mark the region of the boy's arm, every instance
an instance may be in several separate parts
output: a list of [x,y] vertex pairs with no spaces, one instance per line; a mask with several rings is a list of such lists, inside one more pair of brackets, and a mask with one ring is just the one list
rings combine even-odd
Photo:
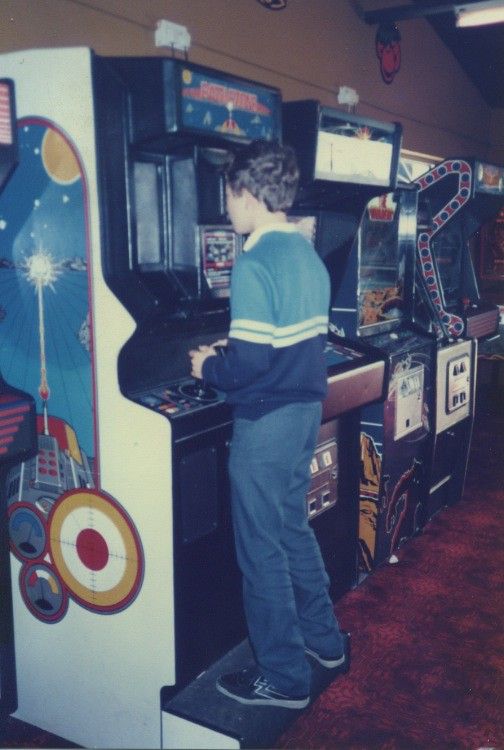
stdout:
[[265,345],[249,344],[238,339],[234,339],[230,336],[228,342],[227,350],[225,356],[207,356],[202,363],[202,374],[205,382],[223,391],[231,391],[244,387],[255,380],[258,376],[269,369],[269,354]]
[[231,292],[231,322],[226,355],[222,356],[209,356],[204,360],[202,368],[205,381],[223,391],[232,391],[246,386],[270,368],[271,344],[275,327],[272,323],[272,309],[270,283],[263,268],[244,257],[233,268]]

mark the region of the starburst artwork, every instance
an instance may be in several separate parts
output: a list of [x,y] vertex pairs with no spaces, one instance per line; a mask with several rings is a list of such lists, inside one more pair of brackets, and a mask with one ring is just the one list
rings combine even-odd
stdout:
[[54,415],[68,423],[75,430],[82,450],[91,458],[95,452],[92,418],[93,402],[90,347],[83,345],[81,328],[89,313],[89,293],[86,243],[88,235],[85,210],[86,186],[77,153],[67,137],[51,123],[27,118],[18,122],[20,162],[0,196],[0,300],[5,313],[2,321],[2,375],[10,382],[18,383],[37,399],[37,409],[45,424]]
[[44,250],[40,250],[25,259],[23,266],[25,270],[28,281],[34,285],[37,291],[44,287],[49,286],[54,290],[53,284],[61,273],[61,269],[60,264],[55,261],[50,252]]

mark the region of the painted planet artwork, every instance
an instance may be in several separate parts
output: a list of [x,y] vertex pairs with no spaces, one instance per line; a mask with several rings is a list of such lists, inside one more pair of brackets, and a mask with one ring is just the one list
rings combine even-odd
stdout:
[[86,203],[84,180],[77,153],[63,133],[46,121],[25,119],[20,121],[19,131],[20,161],[0,198],[0,304],[3,312],[0,318],[0,366],[3,378],[36,397],[38,413],[44,405],[51,415],[64,420],[75,430],[81,447],[90,458],[95,454],[92,414],[91,338],[88,295]]

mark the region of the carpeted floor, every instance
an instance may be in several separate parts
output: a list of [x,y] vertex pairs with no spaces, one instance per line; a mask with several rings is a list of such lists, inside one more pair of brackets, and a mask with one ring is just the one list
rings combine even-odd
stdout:
[[[504,545],[501,541],[504,527],[504,405],[482,393],[479,402],[465,492],[461,502],[434,517],[422,533],[399,551],[397,565],[386,564],[338,602],[337,611],[341,626],[352,633],[352,667],[349,674],[336,680],[278,741],[278,747],[338,750],[479,750],[484,747],[504,750]],[[0,747],[73,747],[58,739],[10,719]]]
[[504,748],[504,550],[502,539],[504,527],[504,410],[482,394],[475,424],[468,477],[462,502],[434,517],[420,536],[412,540],[398,553],[399,563],[382,567],[336,605],[342,628],[352,631],[352,667],[349,674],[335,681],[281,739],[278,747],[341,750],[476,750],[480,748]]

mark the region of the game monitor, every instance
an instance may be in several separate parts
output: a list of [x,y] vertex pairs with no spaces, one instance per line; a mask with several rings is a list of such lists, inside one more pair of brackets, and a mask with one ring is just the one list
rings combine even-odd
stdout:
[[407,269],[407,259],[403,247],[399,241],[399,223],[400,215],[398,199],[392,192],[371,201],[368,205],[361,224],[361,239],[359,261],[360,265],[358,298],[360,335],[376,332],[389,323],[399,323],[405,315],[405,276]]
[[359,214],[364,204],[373,196],[395,187],[402,131],[399,123],[385,123],[325,106],[313,99],[284,103],[284,140],[296,149],[300,168],[300,185],[297,198],[297,206],[315,206],[319,208],[349,208]]

